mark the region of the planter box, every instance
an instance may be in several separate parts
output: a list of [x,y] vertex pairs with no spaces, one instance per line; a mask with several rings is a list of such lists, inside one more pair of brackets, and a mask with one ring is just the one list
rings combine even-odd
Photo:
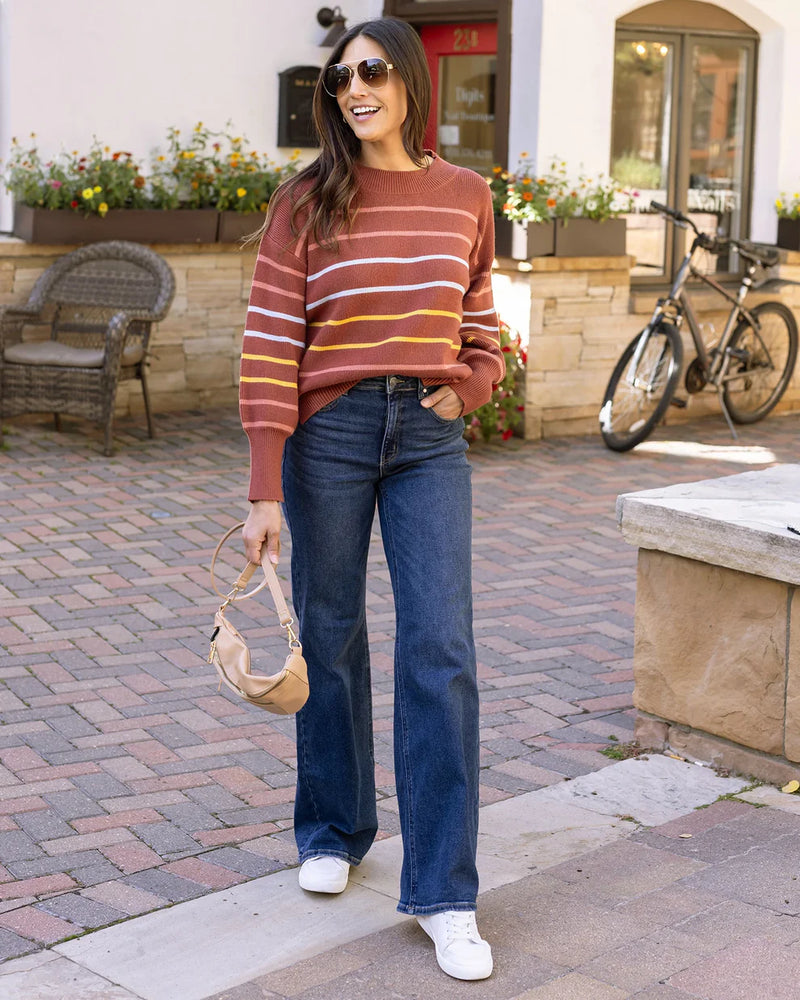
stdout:
[[626,219],[620,218],[601,221],[579,218],[556,221],[555,234],[555,257],[578,257],[621,256],[626,253]]
[[509,257],[519,260],[527,260],[533,257],[552,255],[554,251],[554,226],[553,222],[537,223],[529,223],[514,221],[502,216],[495,216],[495,255]]
[[228,210],[219,212],[219,221],[217,235],[217,242],[237,242],[251,235],[259,229],[264,222],[265,214],[260,212],[252,213],[243,213]]
[[14,235],[30,243],[54,244],[78,244],[109,240],[126,240],[145,243],[212,243],[216,241],[218,213],[213,209],[188,209],[171,211],[148,209],[117,209],[109,211],[104,219],[98,216],[85,216],[71,210],[52,210],[16,204],[14,211]]
[[789,250],[796,251],[800,251],[800,219],[788,219],[780,218],[778,221],[778,231],[777,246]]

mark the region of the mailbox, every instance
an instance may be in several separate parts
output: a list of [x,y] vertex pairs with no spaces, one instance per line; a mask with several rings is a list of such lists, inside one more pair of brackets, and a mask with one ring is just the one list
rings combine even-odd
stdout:
[[294,66],[279,73],[279,93],[278,146],[287,147],[314,147],[318,145],[315,139],[312,121],[312,98],[320,71],[320,67],[306,66]]

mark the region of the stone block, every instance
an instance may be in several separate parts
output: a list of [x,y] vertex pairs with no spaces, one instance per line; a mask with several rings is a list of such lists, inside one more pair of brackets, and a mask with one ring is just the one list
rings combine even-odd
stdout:
[[569,335],[537,337],[534,346],[535,359],[537,368],[542,371],[573,371],[578,366],[581,354],[582,338],[576,334]]
[[559,318],[568,317],[584,317],[605,316],[609,314],[610,308],[609,303],[601,301],[600,302],[587,298],[574,298],[560,297],[557,302],[556,309],[556,314]]
[[634,704],[639,710],[773,754],[783,753],[783,734],[786,628],[786,586],[778,582],[652,550],[640,549],[637,577],[634,666]]
[[221,364],[220,356],[213,354],[204,354],[193,357],[187,357],[185,375],[187,388],[191,390],[221,387],[226,387],[230,385],[230,372],[228,364]]

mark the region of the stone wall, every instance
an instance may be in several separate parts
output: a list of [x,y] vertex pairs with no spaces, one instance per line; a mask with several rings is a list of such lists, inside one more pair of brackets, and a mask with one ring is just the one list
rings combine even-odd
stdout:
[[[167,317],[155,327],[151,343],[152,356],[149,372],[149,383],[153,407],[156,412],[195,409],[224,404],[236,407],[239,352],[255,258],[255,249],[242,250],[237,244],[157,245],[152,247],[167,260],[176,277],[176,295]],[[0,305],[25,302],[37,278],[56,259],[73,248],[27,244],[13,238],[5,238],[0,244]],[[142,394],[137,383],[128,381],[120,384],[117,399],[117,415],[143,411]]]
[[[529,439],[596,432],[601,401],[611,370],[627,342],[640,330],[652,310],[656,293],[631,291],[628,257],[536,258],[526,263],[499,258],[492,278],[499,315],[520,333],[528,348],[525,436]],[[156,412],[236,404],[239,351],[256,249],[216,243],[197,245],[175,244],[154,247],[168,262],[176,275],[176,296],[167,318],[154,330],[150,376],[152,401]],[[71,247],[27,244],[12,237],[0,238],[0,305],[25,302],[38,275]],[[692,396],[687,410],[669,409],[667,422],[679,422],[702,413],[720,413],[715,396]],[[142,412],[142,395],[134,382],[121,383],[117,401],[117,415]],[[724,317],[712,295],[701,292],[696,301],[700,320],[722,329]],[[800,409],[800,365],[779,409]],[[786,255],[788,262],[780,267],[780,276],[800,282],[800,253]],[[780,295],[800,315],[800,284]],[[695,354],[687,335],[685,364]]]
[[[569,258],[544,257],[522,262],[499,257],[492,277],[499,313],[528,343],[528,361],[525,436],[531,439],[596,432],[604,390],[614,366],[625,346],[650,318],[658,292],[631,289],[628,257]],[[701,288],[691,294],[698,318],[710,338],[721,334],[727,314],[726,303],[714,292]],[[720,414],[715,392],[689,396],[680,382],[677,395],[688,400],[687,409],[669,408],[666,423],[679,423],[707,413]],[[800,285],[787,287],[778,294],[751,294],[748,305],[776,297],[790,306],[800,321]],[[800,410],[800,364],[777,411]],[[789,253],[777,272],[778,277],[800,282],[800,253]],[[696,354],[690,334],[684,329],[684,370]]]

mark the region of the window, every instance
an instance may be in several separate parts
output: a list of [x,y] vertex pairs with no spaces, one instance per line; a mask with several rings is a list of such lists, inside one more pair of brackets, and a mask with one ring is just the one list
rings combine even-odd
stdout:
[[[743,23],[732,17],[738,30],[718,30],[727,13],[707,4],[680,3],[681,17],[690,19],[694,7],[700,16],[684,30],[671,26],[676,17],[661,17],[670,27],[619,23],[615,46],[611,172],[618,181],[638,192],[637,211],[628,216],[628,251],[637,259],[632,274],[641,280],[669,278],[686,250],[686,234],[646,209],[652,199],[666,203],[690,215],[701,229],[740,238],[748,235],[756,40],[738,28]],[[630,16],[633,22],[670,13],[677,4],[655,4]],[[738,271],[737,255],[720,255],[712,265],[721,274]],[[715,33],[704,31],[703,8],[711,8]]]

